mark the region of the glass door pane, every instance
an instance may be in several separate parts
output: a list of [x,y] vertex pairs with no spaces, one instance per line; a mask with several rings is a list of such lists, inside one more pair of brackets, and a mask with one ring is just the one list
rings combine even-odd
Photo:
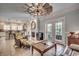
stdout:
[[56,39],[58,40],[62,40],[62,22],[57,22],[55,25],[55,31]]
[[47,24],[47,28],[45,29],[47,29],[46,34],[47,40],[50,41],[52,40],[52,24]]

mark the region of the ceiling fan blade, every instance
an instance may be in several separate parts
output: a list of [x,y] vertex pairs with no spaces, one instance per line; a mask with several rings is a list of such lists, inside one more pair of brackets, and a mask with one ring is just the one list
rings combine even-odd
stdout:
[[28,4],[24,4],[25,6],[30,7]]
[[32,3],[33,6],[35,6],[35,3]]
[[43,3],[38,3],[39,6],[43,6],[45,4]]
[[42,6],[45,8],[46,8],[50,5],[47,3],[46,3]]

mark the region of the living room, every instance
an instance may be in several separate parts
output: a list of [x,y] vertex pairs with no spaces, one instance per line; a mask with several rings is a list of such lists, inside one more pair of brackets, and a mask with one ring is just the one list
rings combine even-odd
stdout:
[[0,48],[1,46],[0,51],[0,56],[66,56],[64,55],[69,56],[78,56],[79,54],[79,27],[78,29],[79,21],[79,4],[77,3],[0,3]]

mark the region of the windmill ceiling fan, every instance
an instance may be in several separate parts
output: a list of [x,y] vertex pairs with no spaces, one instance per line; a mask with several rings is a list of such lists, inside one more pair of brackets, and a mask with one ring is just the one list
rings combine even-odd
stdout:
[[42,15],[40,16],[50,14],[52,12],[53,8],[49,3],[27,3],[29,4],[24,4],[25,10],[24,9],[25,13],[28,13],[32,15]]

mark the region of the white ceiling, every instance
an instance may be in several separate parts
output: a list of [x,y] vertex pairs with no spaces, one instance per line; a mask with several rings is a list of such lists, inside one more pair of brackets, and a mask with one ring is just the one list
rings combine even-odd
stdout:
[[[6,3],[8,4],[4,3],[0,3],[0,17],[14,18],[25,19],[30,16],[26,14],[24,12],[24,4],[22,3],[8,3],[10,4]],[[53,6],[53,13],[58,12],[62,10],[67,9],[70,7],[71,8],[72,7],[73,9],[73,6],[79,6],[79,4],[73,3],[54,3],[50,4]]]
[[[11,11],[16,12],[21,12],[25,10],[22,8],[24,8],[24,4],[22,3],[6,3],[8,4],[4,3],[1,3],[0,6],[0,12],[13,12]],[[73,5],[76,5],[78,3],[53,3],[51,4],[53,7],[54,12],[61,10],[65,8],[67,8]]]
[[74,3],[56,3],[52,4],[53,6],[53,8],[54,12],[62,10],[66,8],[68,8],[74,5],[77,5]]

